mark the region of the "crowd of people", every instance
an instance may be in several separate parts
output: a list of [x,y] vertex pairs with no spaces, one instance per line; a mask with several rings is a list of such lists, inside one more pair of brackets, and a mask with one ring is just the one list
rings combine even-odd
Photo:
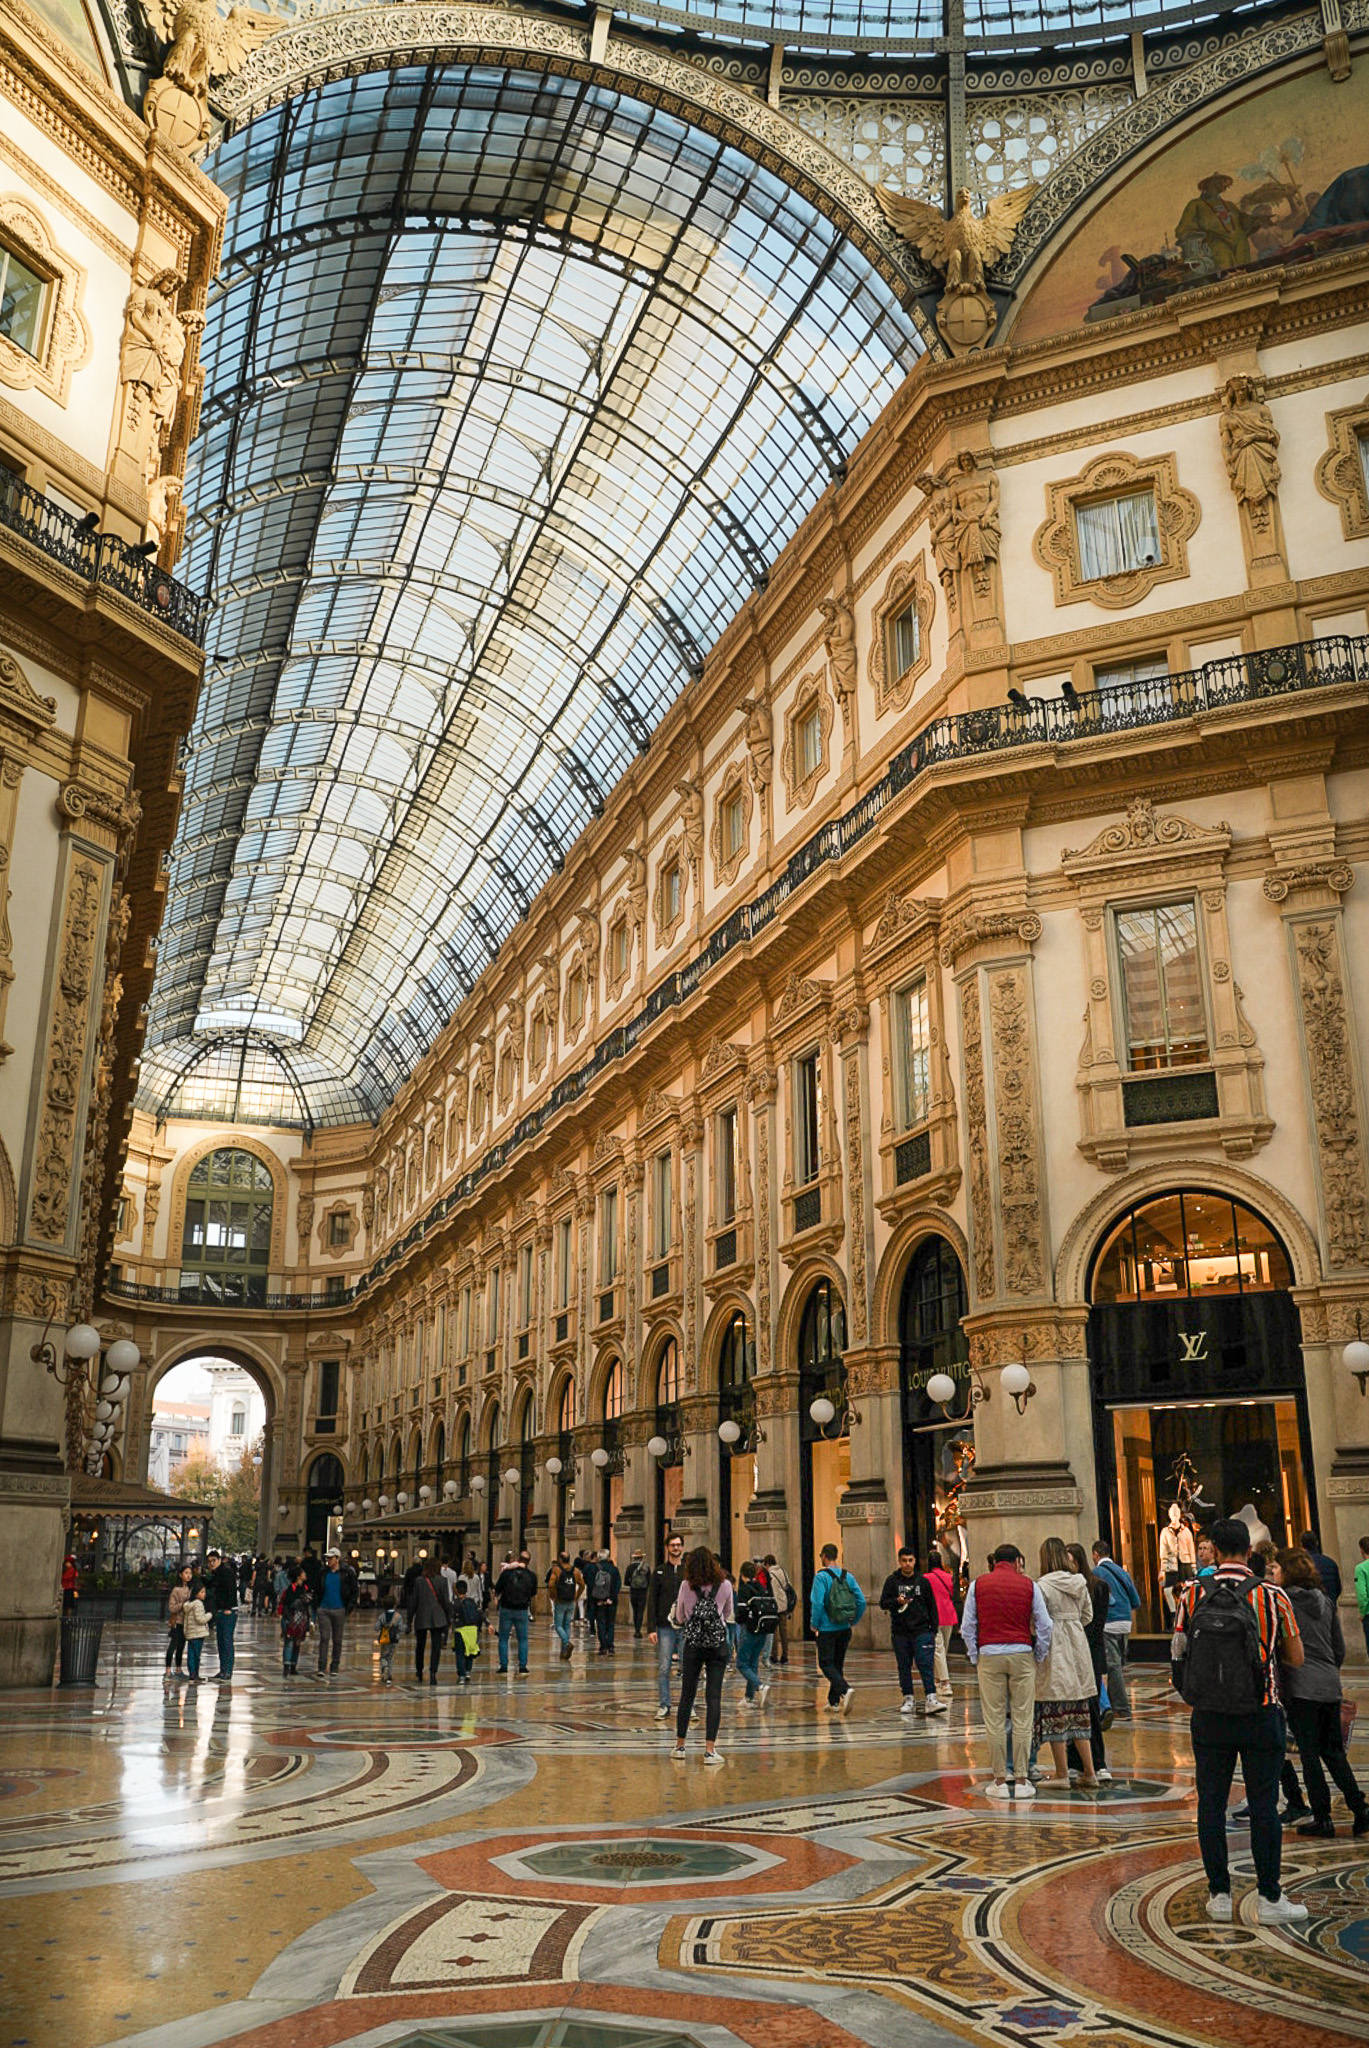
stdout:
[[[1307,1911],[1280,1891],[1282,1831],[1333,1838],[1333,1787],[1343,1795],[1356,1837],[1369,1833],[1369,1808],[1347,1756],[1339,1570],[1308,1531],[1298,1546],[1251,1545],[1246,1521],[1216,1521],[1197,1541],[1194,1576],[1178,1588],[1171,1654],[1172,1682],[1190,1709],[1200,1844],[1214,1920],[1232,1918],[1228,1826],[1248,1822],[1262,1922],[1298,1921]],[[448,1642],[457,1686],[467,1686],[488,1642],[500,1674],[526,1678],[536,1601],[544,1594],[559,1658],[615,1656],[620,1603],[626,1592],[634,1637],[655,1648],[656,1719],[675,1722],[674,1759],[684,1761],[702,1685],[704,1763],[717,1765],[726,1675],[738,1678],[737,1712],[764,1713],[776,1668],[790,1662],[799,1592],[773,1554],[746,1560],[733,1573],[710,1548],[671,1535],[655,1568],[637,1549],[621,1571],[608,1548],[559,1553],[540,1580],[526,1551],[507,1553],[497,1574],[427,1556],[375,1579],[372,1634],[380,1684],[393,1684],[396,1650],[411,1641],[415,1682],[436,1686]],[[988,1798],[1030,1802],[1039,1787],[1092,1789],[1111,1781],[1106,1742],[1113,1725],[1132,1716],[1126,1654],[1141,1595],[1101,1538],[1090,1551],[1053,1536],[1042,1542],[1035,1579],[1016,1545],[1002,1543],[976,1578],[903,1546],[880,1591],[902,1715],[943,1716],[953,1694],[948,1650],[955,1631],[975,1676],[989,1764]],[[349,1617],[360,1607],[359,1575],[335,1548],[319,1557],[310,1547],[298,1559],[229,1559],[216,1552],[180,1571],[168,1603],[165,1683],[201,1683],[204,1643],[215,1640],[218,1684],[232,1685],[237,1614],[243,1606],[278,1623],[284,1677],[297,1675],[303,1646],[314,1636],[318,1677],[340,1671]],[[810,1584],[805,1618],[816,1643],[817,1712],[848,1717],[855,1690],[844,1669],[853,1634],[868,1610],[866,1592],[827,1543]],[[1369,1648],[1369,1538],[1362,1540],[1354,1590]],[[1227,1812],[1236,1767],[1244,1778],[1245,1802]]]

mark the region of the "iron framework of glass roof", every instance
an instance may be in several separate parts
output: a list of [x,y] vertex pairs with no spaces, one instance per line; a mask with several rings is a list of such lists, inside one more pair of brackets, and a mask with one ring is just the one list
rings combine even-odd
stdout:
[[793,48],[890,56],[962,46],[972,50],[1021,53],[1061,45],[1101,42],[1133,31],[1157,32],[1231,12],[1251,12],[1267,0],[715,0],[713,5],[691,5],[689,0],[627,0],[620,12],[624,20],[711,37],[781,43]]
[[746,597],[911,368],[922,343],[892,287],[837,226],[769,170],[723,142],[602,84],[527,70],[434,64],[342,78],[271,110],[221,145],[208,167],[233,200],[223,266],[204,335],[205,397],[187,490],[186,580],[215,595],[205,688],[191,737],[139,1095],[157,1113],[207,1114],[227,1098],[302,1112],[266,1121],[335,1123],[377,1114],[436,1037]]

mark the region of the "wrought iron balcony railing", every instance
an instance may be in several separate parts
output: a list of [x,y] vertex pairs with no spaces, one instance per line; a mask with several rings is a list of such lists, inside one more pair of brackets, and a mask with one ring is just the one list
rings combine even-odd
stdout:
[[[928,768],[1037,746],[1062,749],[1111,733],[1142,730],[1240,706],[1345,684],[1369,684],[1369,636],[1330,635],[1311,641],[1218,659],[1190,671],[1073,695],[989,707],[934,721],[891,760],[888,771],[847,812],[827,823],[790,858],[782,874],[761,895],[734,911],[687,965],[663,978],[634,1017],[606,1033],[588,1060],[557,1083],[544,1101],[531,1110],[389,1247],[343,1296],[268,1296],[270,1307],[332,1308],[354,1301],[564,1108],[581,1098],[606,1068],[627,1056],[654,1021],[689,998],[705,977],[739,945],[750,942],[773,922],[788,899],[827,864],[839,861],[871,831],[885,809]],[[122,1299],[185,1301],[179,1289],[140,1288],[110,1280],[105,1291]]]
[[118,536],[85,531],[78,518],[6,470],[0,469],[0,524],[96,589],[112,589],[198,647],[203,647],[211,600],[194,593]]

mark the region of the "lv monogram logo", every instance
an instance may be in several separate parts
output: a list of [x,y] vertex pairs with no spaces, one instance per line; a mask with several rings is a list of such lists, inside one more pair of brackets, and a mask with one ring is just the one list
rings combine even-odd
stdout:
[[1182,1349],[1180,1362],[1185,1363],[1206,1361],[1208,1355],[1207,1350],[1208,1333],[1204,1331],[1197,1332],[1179,1332],[1179,1339]]

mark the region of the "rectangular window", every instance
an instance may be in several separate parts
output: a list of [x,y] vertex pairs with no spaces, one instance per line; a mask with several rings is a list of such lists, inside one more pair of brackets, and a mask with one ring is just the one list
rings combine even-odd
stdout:
[[0,334],[24,352],[35,358],[42,353],[46,304],[50,287],[48,282],[12,249],[0,242]]
[[1139,1071],[1195,1065],[1207,1061],[1208,1048],[1194,903],[1182,902],[1115,913],[1115,934],[1120,967],[1129,1069]]
[[601,1237],[600,1244],[600,1285],[605,1288],[612,1287],[618,1275],[618,1188],[614,1186],[603,1191],[600,1198]]
[[518,1275],[518,1327],[527,1328],[532,1320],[533,1249],[531,1242],[520,1247]]
[[816,1179],[820,1169],[820,1107],[819,1054],[815,1051],[795,1062],[793,1073],[794,1107],[794,1168],[796,1181],[802,1186]]
[[488,1277],[486,1293],[486,1344],[491,1345],[497,1342],[499,1321],[501,1277],[501,1270],[497,1265],[491,1271]]
[[585,1012],[585,979],[581,969],[576,968],[568,978],[566,994],[566,1010],[568,1026],[572,1031],[577,1030],[583,1021]]
[[619,919],[612,925],[610,934],[611,956],[611,970],[615,980],[620,981],[627,976],[629,961],[629,939],[628,926],[625,919]]
[[572,1265],[572,1218],[564,1217],[557,1222],[555,1241],[555,1299],[558,1310],[567,1308],[570,1300]]
[[348,1243],[348,1218],[345,1212],[335,1212],[329,1215],[329,1244],[331,1248],[346,1248]]
[[460,1305],[460,1356],[466,1357],[470,1356],[472,1333],[472,1289],[467,1286],[462,1289]]
[[322,1361],[319,1367],[318,1397],[317,1416],[326,1418],[338,1415],[340,1367],[339,1361]]
[[797,778],[801,783],[817,772],[822,763],[822,739],[820,706],[815,702],[796,722],[795,749],[797,764]]
[[1090,581],[1126,573],[1162,560],[1154,491],[1148,489],[1073,507],[1081,580]]
[[745,808],[743,791],[737,790],[728,796],[722,808],[722,840],[725,860],[731,862],[743,852],[745,835]]
[[130,1205],[128,1197],[120,1197],[117,1202],[116,1213],[116,1240],[126,1238],[129,1233]]
[[1359,431],[1356,437],[1359,458],[1366,497],[1369,497],[1369,432]]
[[926,1119],[930,1106],[930,1033],[927,984],[924,977],[896,992],[894,1000],[894,1021],[898,1108],[901,1129],[909,1129]]
[[889,634],[890,666],[894,681],[901,679],[916,663],[920,649],[920,621],[915,604],[910,604],[896,615],[890,623]]
[[534,1013],[531,1036],[531,1063],[534,1069],[540,1070],[545,1061],[547,1050],[547,1029],[545,1015],[540,1008]]
[[658,1261],[665,1259],[670,1251],[672,1223],[672,1155],[668,1150],[654,1157],[652,1171],[652,1257]]
[[345,1283],[342,1275],[336,1274],[331,1274],[325,1277],[324,1289],[326,1298],[332,1301],[339,1301],[343,1299],[345,1288]]
[[681,874],[678,862],[672,861],[662,873],[662,903],[664,916],[663,921],[668,925],[673,924],[680,915],[681,899]]
[[715,1125],[715,1175],[716,1221],[720,1226],[732,1222],[736,1216],[737,1186],[736,1160],[737,1144],[737,1111],[733,1105],[719,1113]]

